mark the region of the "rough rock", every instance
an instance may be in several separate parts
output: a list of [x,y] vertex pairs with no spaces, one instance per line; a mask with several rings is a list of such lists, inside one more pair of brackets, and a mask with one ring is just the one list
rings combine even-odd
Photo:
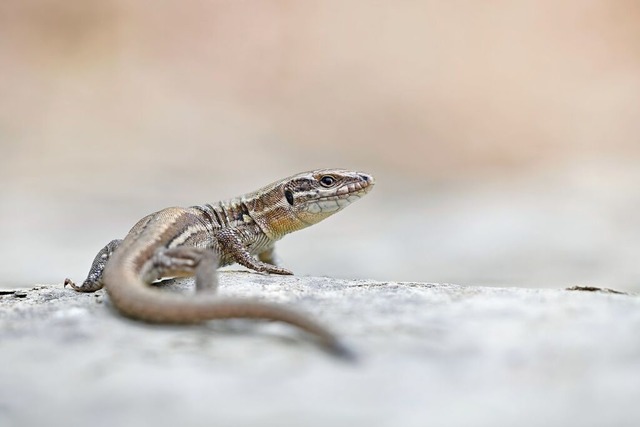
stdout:
[[[240,320],[216,321],[194,326],[157,326],[124,319],[113,310],[104,291],[84,295],[56,285],[0,292],[0,426],[52,425],[79,426],[149,425],[158,426],[464,426],[640,426],[640,298],[635,295],[543,289],[469,287],[443,284],[354,281],[317,277],[278,277],[242,272],[222,272],[220,292],[225,295],[249,296],[282,303],[313,315],[337,332],[360,355],[356,364],[337,360],[319,349],[309,337],[283,324]],[[158,292],[192,292],[190,279],[160,284]]]

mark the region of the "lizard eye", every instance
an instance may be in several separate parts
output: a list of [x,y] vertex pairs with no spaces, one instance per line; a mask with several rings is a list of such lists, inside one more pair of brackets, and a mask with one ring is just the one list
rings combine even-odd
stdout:
[[286,190],[284,194],[286,199],[289,204],[293,206],[294,202],[293,194],[290,190]]
[[324,175],[320,180],[321,185],[325,187],[331,187],[335,182],[336,181],[335,178],[329,175]]

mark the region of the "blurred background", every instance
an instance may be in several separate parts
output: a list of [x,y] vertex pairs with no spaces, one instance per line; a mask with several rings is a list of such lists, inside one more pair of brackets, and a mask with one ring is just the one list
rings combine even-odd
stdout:
[[345,167],[369,172],[377,178],[376,188],[363,200],[326,222],[284,239],[278,247],[284,265],[302,275],[460,283],[468,285],[554,287],[593,285],[640,291],[640,140],[640,2],[628,0],[542,0],[475,2],[451,1],[261,1],[3,0],[0,9],[0,288],[84,279],[95,253],[112,238],[123,236],[140,217],[170,205],[191,205],[231,197],[300,171],[321,167]]

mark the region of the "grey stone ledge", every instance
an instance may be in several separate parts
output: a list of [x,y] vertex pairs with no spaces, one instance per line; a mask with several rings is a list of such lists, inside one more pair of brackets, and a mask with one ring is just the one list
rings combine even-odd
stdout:
[[[97,425],[212,426],[515,426],[640,426],[640,299],[637,295],[541,289],[472,287],[447,284],[334,279],[326,277],[270,276],[245,272],[221,271],[221,296],[250,297],[287,305],[317,318],[341,336],[359,355],[358,363],[344,363],[322,352],[305,335],[284,324],[240,320],[216,321],[194,326],[149,325],[122,318],[113,310],[104,291],[84,295],[58,285],[40,285],[33,288],[0,291],[0,425]],[[158,292],[192,292],[192,280],[186,279],[160,283]]]

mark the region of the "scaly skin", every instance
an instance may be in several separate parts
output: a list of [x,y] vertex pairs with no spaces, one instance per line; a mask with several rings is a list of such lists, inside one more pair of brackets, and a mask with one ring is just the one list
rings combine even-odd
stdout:
[[[276,320],[294,325],[316,336],[324,346],[336,354],[347,355],[347,350],[329,331],[308,317],[281,306],[245,299],[222,299],[216,296],[217,284],[216,268],[236,262],[256,271],[277,274],[293,274],[288,270],[274,265],[274,243],[285,235],[314,224],[337,212],[366,194],[374,185],[373,178],[366,174],[339,169],[322,169],[298,174],[273,183],[257,191],[231,200],[187,208],[173,207],[148,215],[137,223],[123,240],[113,240],[98,253],[83,284],[78,286],[67,278],[64,283],[81,292],[93,292],[105,287],[114,306],[123,314],[131,318],[154,323],[186,324],[226,318],[250,318]],[[196,296],[168,294],[148,286],[154,281],[164,277],[196,276]]]

